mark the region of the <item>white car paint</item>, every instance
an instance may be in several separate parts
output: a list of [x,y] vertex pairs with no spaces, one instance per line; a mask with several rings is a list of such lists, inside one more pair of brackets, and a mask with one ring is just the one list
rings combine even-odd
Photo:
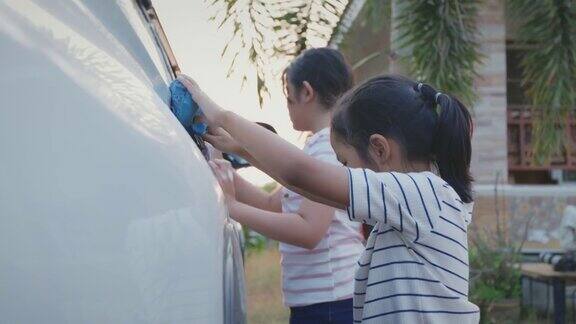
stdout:
[[223,232],[228,221],[220,190],[200,152],[168,108],[169,94],[167,86],[172,76],[137,4],[130,0],[107,1],[95,0],[0,0],[0,323],[223,323]]

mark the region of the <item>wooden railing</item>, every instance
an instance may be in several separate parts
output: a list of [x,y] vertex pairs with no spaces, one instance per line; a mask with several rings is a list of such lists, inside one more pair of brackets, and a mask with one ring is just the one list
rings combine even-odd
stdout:
[[566,144],[564,150],[551,158],[550,163],[545,165],[537,165],[534,163],[532,147],[532,120],[533,112],[529,106],[517,105],[508,105],[508,157],[509,171],[528,171],[558,169],[576,171],[576,110],[572,110],[565,122],[566,124],[564,138]]

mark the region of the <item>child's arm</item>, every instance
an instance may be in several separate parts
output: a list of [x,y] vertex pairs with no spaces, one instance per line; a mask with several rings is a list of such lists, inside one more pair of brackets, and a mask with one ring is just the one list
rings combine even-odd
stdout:
[[247,152],[263,166],[265,170],[269,170],[269,174],[288,186],[298,188],[300,193],[310,199],[315,200],[319,197],[324,198],[322,202],[327,202],[336,207],[341,208],[348,205],[348,177],[346,168],[321,161],[307,155],[299,149],[286,141],[259,126],[255,126],[250,122],[231,112],[221,112],[221,124],[244,148]]
[[281,203],[281,194],[282,194],[280,186],[270,193],[264,191],[243,178],[235,172],[234,177],[234,182],[237,200],[241,202],[252,206],[261,209],[274,212],[282,212]]
[[349,199],[348,194],[348,173],[346,168],[319,161],[307,155],[291,144],[265,129],[231,112],[226,111],[221,108],[202,92],[194,81],[181,75],[179,78],[191,93],[194,99],[200,106],[208,122],[211,127],[222,127],[256,160],[260,163],[270,176],[285,184],[290,188],[297,188],[299,193],[312,200],[316,200],[340,208],[348,206]]
[[259,209],[237,201],[231,202],[229,206],[230,216],[237,221],[246,226],[272,239],[294,245],[309,249],[313,248],[318,244],[325,234],[332,220],[335,210],[330,207],[305,200],[302,204],[298,213],[278,213]]
[[[234,179],[235,190],[237,193],[237,198],[239,201],[258,208],[275,212],[281,212],[281,192],[278,187],[273,193],[268,193],[245,180],[234,171]],[[208,147],[210,154],[210,159],[213,160],[223,159],[222,152],[227,152],[239,155],[244,151],[242,149],[232,137],[220,128],[221,131],[216,134],[206,134],[205,140],[210,143],[207,147]]]
[[[277,176],[273,176],[271,171],[267,169],[257,160],[253,157],[234,139],[225,131],[221,128],[213,128],[208,130],[207,134],[205,135],[204,139],[215,147],[222,151],[233,153],[245,159],[253,166],[268,174],[279,182],[283,186],[303,196],[309,197],[314,201],[329,205],[333,204],[330,201],[316,196],[315,197],[301,189],[288,184]],[[266,194],[246,181],[242,181],[245,183],[239,182],[235,182],[238,200],[255,207],[272,211],[281,211],[279,191],[273,196]],[[240,181],[244,179],[237,177]],[[256,198],[259,202],[252,200]],[[266,205],[261,204],[263,201]]]
[[306,200],[302,202],[298,213],[280,213],[268,211],[253,207],[238,201],[234,183],[233,171],[229,163],[222,160],[216,160],[209,162],[221,187],[224,192],[231,217],[241,223],[271,238],[294,245],[310,249],[314,248],[323,237],[328,229],[333,217],[335,211],[333,208]]

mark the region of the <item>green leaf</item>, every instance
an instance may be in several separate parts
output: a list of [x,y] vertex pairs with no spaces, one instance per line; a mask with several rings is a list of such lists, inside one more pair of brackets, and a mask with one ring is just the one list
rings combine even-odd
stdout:
[[413,75],[443,91],[448,92],[458,97],[469,107],[475,102],[476,98],[473,89],[473,80],[476,75],[475,64],[481,61],[482,56],[479,51],[477,20],[479,1],[471,0],[404,0],[399,7],[400,11],[394,25],[399,35],[395,42],[399,48],[411,52],[411,56],[404,58]]
[[[275,62],[284,62],[292,58],[311,46],[322,46],[326,44],[339,20],[349,0],[204,0],[209,1],[210,5],[216,12],[213,19],[219,28],[232,24],[234,27],[233,36],[223,49],[222,56],[231,62],[228,71],[229,77],[234,73],[236,64],[246,58],[256,70],[257,78],[256,90],[258,95],[260,106],[264,101],[264,97],[269,94],[267,84],[275,73],[271,67],[276,66]],[[239,44],[238,48],[231,49],[230,44]],[[218,19],[218,13],[222,13],[224,18]],[[242,85],[248,80],[244,74]]]
[[565,139],[566,121],[570,113],[576,106],[576,3],[572,0],[539,1],[507,0],[508,8],[515,20],[519,23],[518,32],[518,40],[525,45],[532,45],[520,62],[523,69],[522,83],[530,100],[532,108],[532,115],[533,163],[537,165],[547,165],[553,157],[565,151],[567,143]]

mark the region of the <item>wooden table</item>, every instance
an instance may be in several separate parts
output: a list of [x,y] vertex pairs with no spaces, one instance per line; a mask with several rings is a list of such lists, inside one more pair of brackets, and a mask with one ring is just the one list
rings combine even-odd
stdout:
[[554,321],[555,324],[565,323],[566,305],[566,293],[565,289],[567,284],[576,284],[576,272],[558,272],[553,270],[553,265],[546,263],[526,263],[520,265],[522,280],[527,279],[531,281],[538,281],[547,283],[552,285],[553,289]]

